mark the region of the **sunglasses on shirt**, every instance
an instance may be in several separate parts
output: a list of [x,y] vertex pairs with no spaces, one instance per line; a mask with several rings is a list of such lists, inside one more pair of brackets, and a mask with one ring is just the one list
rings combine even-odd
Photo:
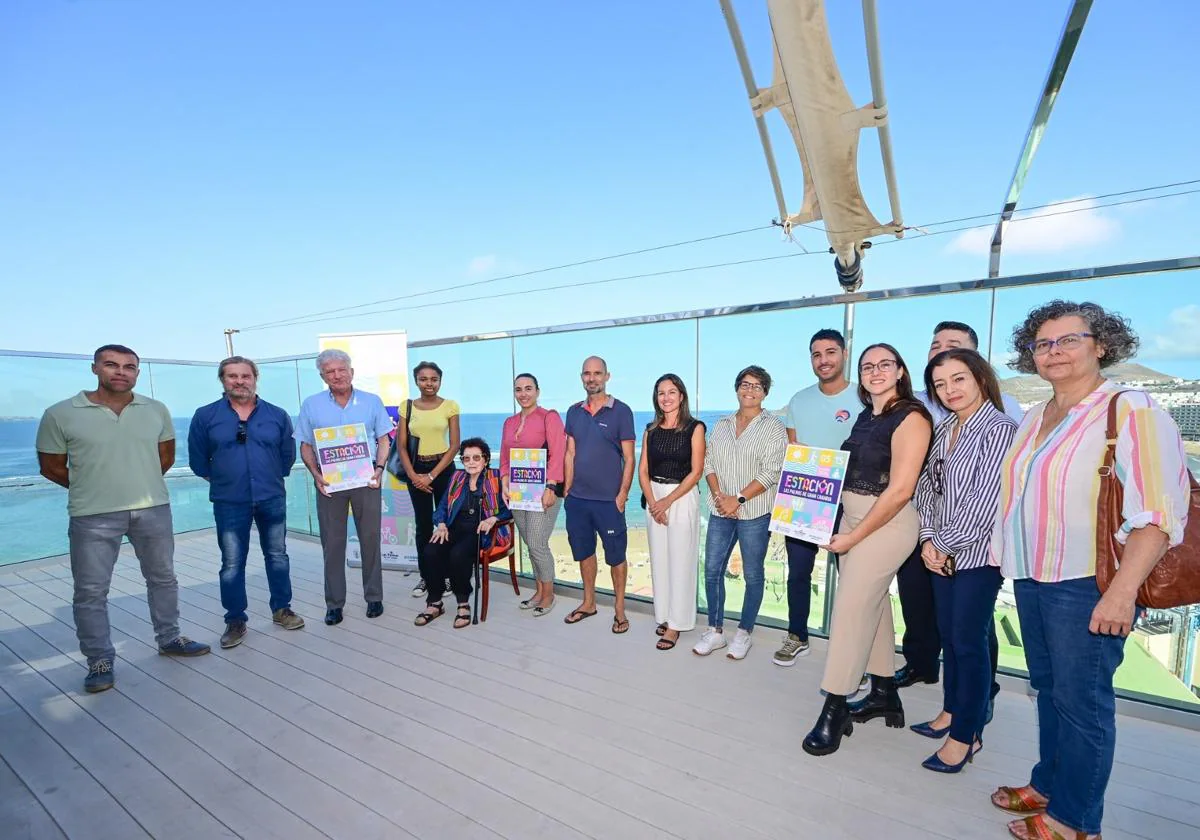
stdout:
[[247,441],[247,421],[242,420],[238,423],[236,439],[238,444],[245,444]]

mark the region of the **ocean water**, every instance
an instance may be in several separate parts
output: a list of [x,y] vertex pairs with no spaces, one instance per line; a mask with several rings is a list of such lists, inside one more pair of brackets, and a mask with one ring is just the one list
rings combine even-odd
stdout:
[[[66,491],[39,476],[35,446],[38,420],[0,420],[0,525],[6,538],[0,545],[0,565],[64,553],[67,548]],[[193,475],[187,465],[187,436],[190,418],[174,418],[177,444],[176,463],[166,475],[177,532],[212,527],[212,510],[207,496],[208,484]],[[316,525],[311,483],[302,467],[294,471],[288,482],[288,527],[315,534]],[[461,431],[463,439],[482,436],[493,450],[493,466],[498,464],[499,439],[506,414],[462,414]],[[644,527],[645,521],[636,480],[627,509],[627,521],[631,527]],[[639,434],[637,449],[640,455],[640,433],[653,416],[651,412],[635,412],[635,429]],[[710,427],[725,412],[706,412],[700,416]]]

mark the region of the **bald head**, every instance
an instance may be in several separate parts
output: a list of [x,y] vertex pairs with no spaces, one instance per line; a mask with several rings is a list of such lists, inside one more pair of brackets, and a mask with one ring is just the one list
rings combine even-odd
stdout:
[[608,373],[607,363],[602,357],[596,356],[589,356],[584,360],[582,370],[584,373],[591,367],[598,366],[599,370],[604,373]]
[[606,386],[610,377],[605,360],[598,356],[590,356],[584,361],[581,372],[581,380],[589,397],[597,397],[605,394]]

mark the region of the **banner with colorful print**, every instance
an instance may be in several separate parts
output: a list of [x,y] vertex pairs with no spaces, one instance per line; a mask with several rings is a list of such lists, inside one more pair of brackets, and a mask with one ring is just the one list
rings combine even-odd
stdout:
[[827,544],[832,536],[849,456],[845,451],[812,447],[793,443],[787,447],[768,530],[820,545]]
[[[395,426],[399,421],[399,409],[408,398],[407,334],[403,331],[384,331],[319,335],[319,350],[340,349],[350,355],[354,372],[354,386],[379,395],[393,421],[392,445],[395,445]],[[381,491],[381,542],[382,564],[384,568],[408,571],[417,570],[415,515],[406,485],[385,471]],[[348,526],[347,563],[353,567],[361,566],[361,558],[356,531],[352,519]]]
[[367,486],[374,477],[374,463],[371,453],[365,425],[360,423],[347,425],[314,429],[315,449],[322,476],[329,484],[329,491],[335,492]]
[[509,507],[514,510],[543,512],[542,500],[547,484],[547,449],[510,449],[509,484]]

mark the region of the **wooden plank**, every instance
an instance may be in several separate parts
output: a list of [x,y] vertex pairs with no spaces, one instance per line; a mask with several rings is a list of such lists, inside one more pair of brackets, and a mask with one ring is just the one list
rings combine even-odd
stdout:
[[[181,695],[154,682],[138,666],[138,659],[121,656],[116,665],[117,688],[100,694],[80,696],[78,702],[176,788],[174,797],[150,789],[133,793],[138,800],[149,797],[166,816],[161,826],[139,818],[153,837],[179,833],[200,838],[235,836],[226,826],[239,825],[239,834],[280,838],[315,838],[338,836],[315,828],[268,794],[280,787],[287,788],[288,772],[266,757],[257,754],[241,741],[232,745],[210,714]],[[80,668],[64,668],[64,663],[82,660],[78,653],[70,650],[76,643],[73,630],[36,605],[36,598],[21,605],[4,604],[5,613],[31,626],[38,635],[16,652],[66,695],[76,690]],[[289,799],[302,800],[308,795],[312,811],[343,804],[322,793],[323,782],[308,779],[309,784],[298,784]],[[346,811],[355,816],[345,831],[369,827],[354,808]],[[83,762],[87,767],[103,767],[103,756]],[[127,793],[117,797],[135,813]],[[121,645],[121,653],[136,652],[132,643]],[[41,588],[21,593],[40,592],[40,599],[52,598]],[[110,610],[120,605],[121,597],[110,598]],[[397,836],[383,832],[358,836]],[[173,801],[181,796],[187,803]]]
[[[148,836],[122,806],[22,709],[4,689],[0,689],[0,741],[7,755],[0,762],[0,823],[8,837],[45,838],[49,840],[66,836],[63,827],[79,836],[86,830],[110,837],[143,837]],[[0,646],[0,668],[19,667],[6,647]]]
[[[218,650],[205,659],[166,661],[160,658],[147,660],[140,666],[151,676],[167,682],[250,739],[259,742],[332,785],[406,830],[421,835],[440,830],[465,839],[499,837],[460,809],[471,799],[462,785],[458,797],[442,801],[420,794],[390,772],[388,767],[366,761],[366,756],[384,757],[386,765],[407,766],[409,775],[420,778],[432,775],[430,765],[398,744],[387,744],[353,715],[337,709],[320,716],[312,700],[302,693],[293,673],[272,672],[270,659],[254,662],[265,670],[248,667],[244,659],[248,646],[231,651]],[[123,606],[112,611],[113,628],[131,640],[148,634],[149,625],[136,608],[130,613]],[[569,826],[547,823],[539,829],[536,820],[526,820],[513,826],[514,836],[572,837]],[[44,584],[49,594],[60,596],[60,611],[66,608],[64,593]],[[499,799],[486,803],[500,810],[509,802]],[[112,591],[121,593],[124,584],[118,575]]]
[[[590,823],[598,834],[618,829],[640,836],[663,836],[663,831],[680,831],[682,836],[702,836],[716,818],[718,825],[726,818],[697,814],[694,809],[652,790],[641,789],[624,778],[597,770],[590,760],[581,765],[570,753],[555,751],[467,714],[457,715],[417,693],[402,697],[382,686],[370,671],[346,673],[333,658],[325,660],[323,671],[320,660],[307,655],[295,665],[294,681],[308,679],[307,671],[322,676],[302,691],[312,702],[321,702],[317,694],[329,684],[355,685],[354,695],[325,701],[331,707],[344,705],[355,710],[355,720],[373,720],[372,725],[386,731],[387,722],[378,720],[379,712],[398,702],[404,705],[405,741],[433,757],[452,749],[462,756],[455,764],[472,770],[482,783],[511,791],[529,801],[546,800],[548,807],[573,809],[570,815],[586,832]],[[613,798],[620,800],[619,812],[594,801],[589,797],[604,796],[606,788],[616,788]],[[315,634],[286,634],[287,639],[301,643]],[[209,616],[221,614],[215,599],[210,599]],[[336,654],[341,662],[355,651],[344,650]],[[371,659],[365,666],[378,672],[380,663]],[[411,728],[414,721],[426,724],[428,731]],[[257,668],[271,668],[271,661],[261,661]],[[196,598],[194,588],[188,587],[188,598]],[[658,829],[647,835],[647,827]],[[258,639],[273,638],[263,633]],[[461,694],[461,685],[452,690]],[[519,780],[524,788],[514,787]]]

